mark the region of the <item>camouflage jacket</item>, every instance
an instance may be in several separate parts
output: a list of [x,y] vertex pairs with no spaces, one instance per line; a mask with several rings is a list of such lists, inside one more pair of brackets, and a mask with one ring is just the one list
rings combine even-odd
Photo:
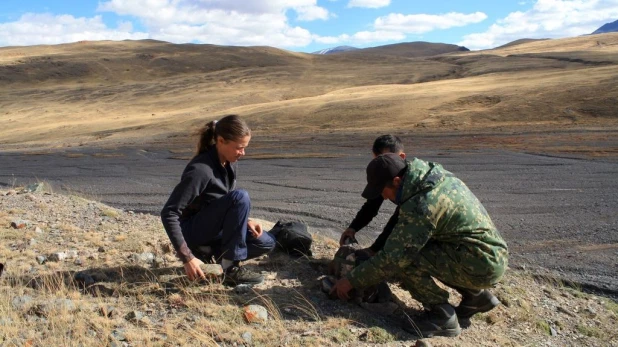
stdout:
[[[416,158],[410,162],[402,181],[397,203],[400,207],[400,214],[397,224],[387,240],[384,248],[369,260],[356,267],[347,277],[355,288],[370,286],[397,274],[398,270],[409,266],[422,248],[430,241],[451,244],[455,247],[464,244],[482,259],[487,259],[488,263],[496,259],[491,255],[500,254],[506,256],[507,247],[484,207],[466,185],[439,164],[425,161]],[[504,266],[502,263],[495,266]]]

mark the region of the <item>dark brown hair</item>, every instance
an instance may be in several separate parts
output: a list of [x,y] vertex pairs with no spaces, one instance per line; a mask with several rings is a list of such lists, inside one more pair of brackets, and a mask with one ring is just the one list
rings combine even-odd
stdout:
[[399,137],[392,135],[382,135],[375,139],[372,149],[372,152],[377,156],[384,153],[393,153],[398,154],[399,152],[403,152],[404,148],[402,143]]
[[237,115],[226,115],[218,121],[214,120],[207,123],[198,133],[199,138],[196,150],[196,155],[198,155],[205,152],[215,145],[218,137],[222,137],[225,141],[240,141],[243,137],[251,135],[251,130],[243,120]]

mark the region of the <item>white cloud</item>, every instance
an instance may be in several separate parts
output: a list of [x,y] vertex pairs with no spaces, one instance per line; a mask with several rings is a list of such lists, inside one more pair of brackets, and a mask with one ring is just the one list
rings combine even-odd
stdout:
[[487,15],[481,12],[466,14],[452,12],[440,15],[418,14],[407,15],[401,14],[390,14],[386,16],[377,18],[374,23],[374,27],[378,30],[389,31],[396,31],[405,33],[418,34],[424,33],[438,29],[447,29],[453,27],[459,27],[480,22],[486,19]]
[[492,48],[521,38],[555,38],[575,36],[589,34],[605,23],[616,20],[618,16],[618,0],[538,0],[530,10],[524,12],[520,11],[514,12],[490,26],[485,32],[466,35],[459,44],[471,49],[481,49]]
[[135,39],[145,39],[150,37],[147,33],[136,32],[132,32],[132,24],[129,22],[120,23],[117,29],[108,28],[103,22],[100,16],[96,16],[91,18],[76,18],[70,15],[33,14],[29,13],[21,16],[19,20],[12,22],[0,23],[0,46],[36,45],[37,44],[56,44],[86,40],[112,40]]
[[348,4],[348,7],[353,7],[372,8],[378,8],[385,7],[390,5],[390,0],[350,0]]
[[296,13],[296,19],[300,21],[327,20],[333,15],[328,10],[317,5],[317,0],[140,0],[111,0],[99,4],[99,11],[110,11],[122,15],[130,15],[139,18],[148,29],[153,38],[174,42],[185,42],[194,41],[205,43],[228,45],[267,45],[279,47],[298,47],[310,44],[313,36],[304,28],[290,26],[287,14],[291,11]]

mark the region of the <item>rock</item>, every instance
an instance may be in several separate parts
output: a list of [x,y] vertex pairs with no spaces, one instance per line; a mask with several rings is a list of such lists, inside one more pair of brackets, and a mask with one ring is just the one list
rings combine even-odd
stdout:
[[252,341],[252,334],[249,332],[244,332],[241,336],[244,341],[245,341],[247,345],[251,345]]
[[26,186],[22,191],[22,193],[32,193],[43,192],[45,189],[45,185],[42,183],[36,183]]
[[25,295],[24,296],[20,296],[16,297],[12,300],[12,305],[15,310],[22,310],[26,307],[28,306],[32,303],[33,299],[31,296]]
[[557,310],[566,314],[572,317],[577,317],[577,315],[568,309],[565,308],[561,306],[557,306]]
[[125,329],[116,329],[114,330],[113,330],[109,337],[110,337],[110,340],[122,341],[126,341]]
[[12,221],[10,226],[15,229],[21,229],[26,228],[30,226],[30,221],[18,219]]
[[52,254],[48,256],[48,261],[57,262],[63,261],[67,258],[67,254],[64,252],[55,252],[57,253],[52,253]]
[[234,288],[234,292],[237,294],[245,294],[251,292],[252,288],[252,286],[247,284],[239,284]]
[[267,310],[263,306],[257,305],[249,305],[244,307],[244,317],[248,323],[254,323],[263,324],[267,322],[268,318],[268,314]]
[[75,258],[74,264],[79,266],[83,265],[83,263],[82,259],[78,258],[76,260]]
[[29,239],[28,241],[28,245],[31,246],[36,245],[37,241],[34,239]]
[[99,312],[100,315],[104,317],[111,318],[115,318],[118,316],[118,312],[114,306],[108,305],[109,306],[100,307]]
[[5,196],[10,196],[15,195],[18,193],[14,190],[10,190],[6,192]]
[[553,337],[558,335],[558,334],[554,327],[552,326],[550,326],[550,335]]
[[223,272],[222,268],[220,264],[200,264],[200,268],[203,272],[206,277],[215,277],[222,276]]
[[102,253],[106,252],[106,249],[102,246],[101,245],[98,249],[98,252]]
[[422,340],[417,340],[415,346],[418,347],[430,347],[432,346],[430,342],[429,341],[425,339],[420,339]]
[[71,250],[66,253],[68,259],[74,259],[78,257],[78,253],[77,250]]
[[131,254],[129,257],[130,260],[135,263],[150,264],[154,263],[155,256],[153,253],[147,252],[146,253],[136,254],[138,253]]
[[40,234],[44,233],[43,232],[43,230],[39,227],[35,227],[35,233]]
[[144,319],[144,315],[142,312],[138,311],[132,311],[125,315],[125,319],[128,321],[136,323],[140,321],[143,317]]
[[155,257],[154,261],[153,262],[153,266],[157,268],[159,268],[165,265],[165,260],[163,258],[159,257]]
[[45,263],[47,261],[47,257],[43,256],[44,255],[40,255],[36,257],[37,262],[41,265]]
[[48,317],[52,311],[66,312],[72,312],[76,310],[75,305],[72,300],[66,299],[57,299],[50,302],[36,305],[29,310],[28,313],[40,317]]

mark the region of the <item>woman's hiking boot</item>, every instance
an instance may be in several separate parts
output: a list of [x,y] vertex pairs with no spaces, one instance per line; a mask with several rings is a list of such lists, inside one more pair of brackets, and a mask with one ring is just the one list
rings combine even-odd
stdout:
[[223,283],[225,284],[234,286],[242,284],[259,284],[263,282],[264,276],[258,273],[252,271],[244,267],[233,265],[224,271],[224,276]]
[[456,313],[454,307],[447,303],[445,304],[433,305],[430,310],[426,311],[425,314],[417,319],[411,320],[405,322],[403,328],[410,333],[421,338],[428,338],[436,336],[454,337],[459,335],[461,331]]
[[462,296],[462,300],[458,307],[455,309],[458,317],[465,319],[469,318],[477,313],[487,312],[500,305],[500,301],[492,293],[485,289],[481,290],[473,290],[461,288],[455,288]]

